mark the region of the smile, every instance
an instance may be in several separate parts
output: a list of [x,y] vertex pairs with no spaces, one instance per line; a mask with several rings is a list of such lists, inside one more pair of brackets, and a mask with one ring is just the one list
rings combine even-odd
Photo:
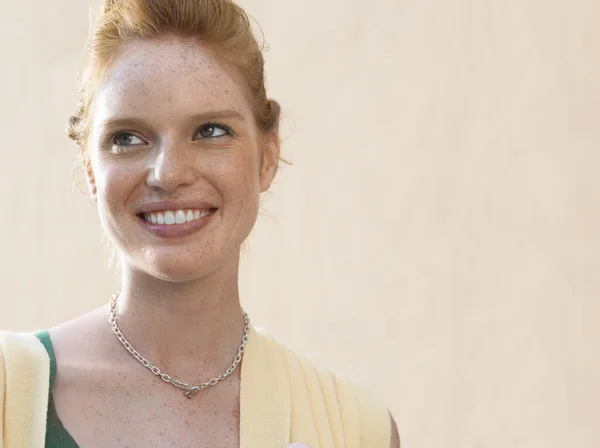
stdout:
[[139,216],[148,223],[162,225],[170,225],[183,224],[195,221],[212,214],[217,209],[212,208],[208,209],[195,209],[173,210],[169,210],[147,213],[143,213]]

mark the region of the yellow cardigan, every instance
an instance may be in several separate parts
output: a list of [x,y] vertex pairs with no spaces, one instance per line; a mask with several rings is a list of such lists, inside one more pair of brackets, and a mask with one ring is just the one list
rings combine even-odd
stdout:
[[[391,421],[387,409],[371,392],[358,383],[343,379],[317,366],[312,361],[277,341],[264,331],[252,328],[242,365],[240,407],[240,448],[284,448],[293,442],[301,442],[312,448],[386,448],[390,447]],[[46,351],[38,339],[31,334],[0,332],[0,424],[0,448],[44,448],[49,381],[49,359]]]

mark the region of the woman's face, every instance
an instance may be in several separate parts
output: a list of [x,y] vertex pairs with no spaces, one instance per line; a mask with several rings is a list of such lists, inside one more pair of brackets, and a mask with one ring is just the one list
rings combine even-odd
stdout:
[[260,193],[268,189],[275,175],[279,144],[277,134],[265,137],[257,130],[244,88],[199,44],[188,39],[165,38],[158,40],[133,42],[126,45],[112,63],[109,72],[96,97],[88,149],[92,173],[89,179],[92,197],[96,200],[103,227],[122,253],[123,259],[132,269],[145,272],[155,277],[175,281],[186,281],[204,276],[238,253],[240,246],[249,234],[257,218]]

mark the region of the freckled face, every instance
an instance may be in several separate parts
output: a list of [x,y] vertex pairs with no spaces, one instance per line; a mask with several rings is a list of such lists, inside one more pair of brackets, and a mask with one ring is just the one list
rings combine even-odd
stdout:
[[[159,40],[134,42],[125,46],[112,64],[107,77],[96,97],[88,151],[93,172],[92,193],[97,202],[102,225],[132,269],[145,272],[155,277],[177,282],[202,277],[229,260],[236,265],[240,246],[249,234],[256,220],[260,193],[268,188],[275,173],[270,168],[261,172],[263,148],[244,89],[200,44],[184,39],[166,38]],[[162,201],[171,201],[184,204],[206,202],[216,209],[201,228],[180,236],[164,235],[151,231],[139,212],[147,206]]]

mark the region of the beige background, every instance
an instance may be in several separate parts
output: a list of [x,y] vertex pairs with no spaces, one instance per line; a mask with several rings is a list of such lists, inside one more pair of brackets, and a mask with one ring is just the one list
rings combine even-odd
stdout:
[[[250,242],[241,275],[243,301],[255,324],[266,326],[279,337],[340,372],[365,381],[387,401],[397,419],[404,447],[587,447],[600,447],[600,239],[600,196],[598,174],[600,167],[600,2],[593,0],[443,1],[423,0],[249,0],[242,2],[261,25],[271,48],[266,55],[270,93],[284,105],[284,155],[295,164],[282,170]],[[49,326],[106,302],[116,286],[92,202],[70,187],[75,148],[62,132],[75,100],[74,80],[78,74],[87,27],[86,0],[0,0],[0,178],[2,263],[1,329],[28,330]]]

